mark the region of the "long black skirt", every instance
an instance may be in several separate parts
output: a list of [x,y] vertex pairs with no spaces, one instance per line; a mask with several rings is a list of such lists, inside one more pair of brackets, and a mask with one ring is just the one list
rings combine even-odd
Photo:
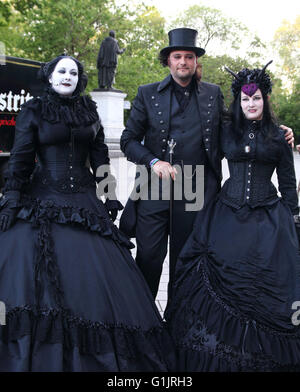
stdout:
[[174,297],[165,314],[166,319],[178,350],[178,366],[181,371],[300,371],[300,328],[292,317],[298,308],[294,303],[300,300],[300,267],[299,246],[292,216],[287,206],[281,200],[273,205],[251,209],[247,206],[237,210],[218,200],[198,214],[193,232],[181,253],[178,265],[174,290]]
[[129,252],[132,245],[110,220],[102,202],[96,198],[95,189],[83,193],[67,196],[53,191],[50,198],[46,192],[40,199],[32,195],[23,199],[16,224],[7,231],[0,233],[0,300],[6,307],[5,325],[0,325],[0,371],[153,371],[157,372],[172,370],[174,365],[173,345],[146,283]]

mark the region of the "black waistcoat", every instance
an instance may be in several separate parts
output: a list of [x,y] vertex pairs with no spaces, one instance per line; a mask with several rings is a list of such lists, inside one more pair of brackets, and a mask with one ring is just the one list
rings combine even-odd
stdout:
[[[176,145],[174,149],[173,164],[198,165],[205,164],[206,156],[203,143],[199,112],[195,94],[195,92],[193,92],[189,103],[183,113],[173,92],[171,99],[171,109],[169,137],[170,141],[172,138],[176,141]],[[168,148],[163,160],[169,161],[169,149]]]

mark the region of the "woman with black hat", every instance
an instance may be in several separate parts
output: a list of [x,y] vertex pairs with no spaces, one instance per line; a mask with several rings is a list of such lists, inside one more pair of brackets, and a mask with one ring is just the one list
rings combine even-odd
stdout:
[[[81,63],[72,57],[62,55],[42,66],[41,77],[47,86],[42,98],[34,98],[25,104],[17,118],[15,142],[11,154],[0,214],[0,299],[6,308],[6,325],[0,326],[0,371],[166,371],[170,369],[173,349],[149,289],[130,254],[131,243],[126,239],[112,222],[121,206],[111,191],[105,204],[96,196],[97,168],[109,164],[108,152],[95,103],[86,95],[81,95],[87,82]],[[93,172],[86,164],[88,158]]]
[[[232,85],[234,100],[231,106],[231,119],[227,122],[222,135],[222,148],[229,165],[230,177],[225,183],[219,195],[209,206],[198,214],[193,232],[180,255],[173,292],[174,298],[165,316],[177,345],[179,358],[179,370],[187,371],[300,371],[300,336],[298,310],[300,298],[300,262],[298,237],[299,229],[298,201],[292,151],[284,137],[284,133],[278,128],[271,112],[268,99],[271,92],[271,81],[264,69],[244,69],[237,74],[229,70],[234,77]],[[277,195],[277,191],[270,179],[275,168],[277,173],[281,199]]]

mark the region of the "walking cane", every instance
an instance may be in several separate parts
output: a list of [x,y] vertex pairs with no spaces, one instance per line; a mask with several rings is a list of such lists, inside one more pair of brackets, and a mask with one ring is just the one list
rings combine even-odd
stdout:
[[[174,191],[174,182],[171,177],[170,182],[170,191],[169,212],[169,232],[170,230],[169,237],[169,278],[168,293],[168,297],[172,296],[171,295],[171,280],[173,277],[173,268],[171,268],[171,264],[173,253],[173,245],[172,247],[173,241],[173,213]],[[173,164],[173,159],[174,149],[176,145],[176,141],[172,138],[168,143],[169,149],[169,162],[172,167]]]

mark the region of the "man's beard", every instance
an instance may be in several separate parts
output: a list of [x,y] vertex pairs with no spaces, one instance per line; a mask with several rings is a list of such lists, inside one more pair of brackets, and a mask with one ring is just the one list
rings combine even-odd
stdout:
[[181,73],[176,73],[177,78],[182,81],[185,82],[190,81],[192,79],[193,75],[194,74],[189,73],[185,75],[179,74]]

